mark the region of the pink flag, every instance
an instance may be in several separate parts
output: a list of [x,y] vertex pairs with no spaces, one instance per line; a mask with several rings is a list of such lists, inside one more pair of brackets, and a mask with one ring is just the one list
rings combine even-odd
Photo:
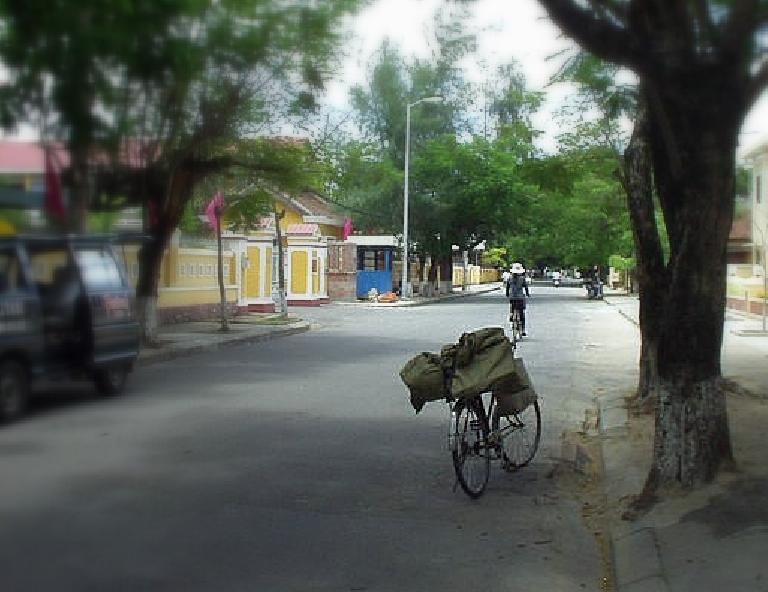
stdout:
[[353,224],[351,218],[347,218],[344,223],[343,230],[343,240],[345,240],[352,234],[353,230]]
[[63,201],[59,168],[56,163],[50,149],[46,148],[44,153],[45,197],[44,207],[46,212],[59,219],[65,218],[66,212]]
[[218,191],[207,205],[205,211],[206,218],[212,228],[218,232],[220,220],[224,205],[224,200],[222,192]]

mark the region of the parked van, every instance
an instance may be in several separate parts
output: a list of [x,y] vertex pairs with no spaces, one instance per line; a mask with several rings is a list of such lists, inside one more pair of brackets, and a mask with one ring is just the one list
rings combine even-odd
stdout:
[[135,296],[114,251],[112,236],[21,236],[0,238],[0,421],[12,420],[23,414],[32,384],[39,378],[76,378],[86,376],[93,379],[99,392],[110,395],[121,392],[138,354],[140,333],[135,317]]

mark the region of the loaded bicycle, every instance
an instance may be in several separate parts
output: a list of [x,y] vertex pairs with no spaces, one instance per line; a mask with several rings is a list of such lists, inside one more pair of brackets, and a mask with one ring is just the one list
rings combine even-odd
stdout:
[[456,482],[468,496],[476,500],[483,494],[489,479],[491,461],[500,461],[505,471],[516,471],[528,465],[534,457],[539,447],[541,435],[541,413],[538,399],[521,359],[515,357],[515,346],[498,326],[464,334],[458,343],[444,347],[440,355],[424,352],[408,362],[399,374],[411,391],[411,404],[418,413],[427,401],[443,400],[449,404],[451,414],[448,435],[448,445],[456,477]]
[[504,471],[513,472],[528,466],[538,450],[541,436],[541,413],[538,400],[523,390],[518,396],[517,401],[509,402],[501,399],[507,395],[498,395],[492,392],[466,399],[460,399],[450,402],[451,414],[448,437],[448,444],[458,484],[469,497],[476,499],[482,495],[489,480],[491,460],[501,461]]

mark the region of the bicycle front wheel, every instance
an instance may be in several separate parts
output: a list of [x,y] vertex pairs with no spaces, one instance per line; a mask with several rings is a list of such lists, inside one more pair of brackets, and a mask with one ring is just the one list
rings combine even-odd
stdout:
[[527,466],[533,458],[539,446],[541,434],[541,415],[538,401],[535,401],[520,413],[507,416],[499,413],[498,406],[494,410],[492,416],[492,429],[494,434],[498,434],[502,444],[502,455],[504,466],[507,470],[514,471]]
[[458,482],[467,495],[474,499],[480,498],[488,482],[490,471],[490,452],[488,444],[489,427],[485,411],[479,398],[474,399],[457,401],[453,410],[456,414],[455,425],[453,426],[455,442],[452,452],[453,464]]
[[518,311],[517,309],[514,316],[513,331],[515,342],[520,342],[523,336],[522,333],[522,323],[519,309]]

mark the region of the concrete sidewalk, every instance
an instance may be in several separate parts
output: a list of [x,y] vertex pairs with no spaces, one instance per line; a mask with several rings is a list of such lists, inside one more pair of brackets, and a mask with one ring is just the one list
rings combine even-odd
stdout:
[[[628,416],[620,394],[614,393],[600,400],[600,438],[602,446],[603,476],[613,550],[616,589],[620,592],[672,592],[695,591],[768,592],[768,465],[766,461],[764,433],[768,424],[768,337],[750,335],[750,331],[761,327],[761,319],[727,311],[723,349],[723,375],[745,388],[728,394],[729,422],[737,471],[721,474],[713,483],[686,495],[668,495],[646,514],[635,520],[623,520],[621,515],[631,497],[641,492],[652,456],[653,418],[646,416]],[[630,322],[638,324],[638,298],[611,294],[604,300]]]
[[143,365],[165,361],[189,355],[215,350],[226,346],[260,342],[308,331],[311,324],[291,314],[287,322],[280,321],[275,314],[248,313],[232,318],[229,332],[220,332],[220,321],[207,321],[189,322],[163,326],[159,328],[159,347],[143,347],[136,364]]

